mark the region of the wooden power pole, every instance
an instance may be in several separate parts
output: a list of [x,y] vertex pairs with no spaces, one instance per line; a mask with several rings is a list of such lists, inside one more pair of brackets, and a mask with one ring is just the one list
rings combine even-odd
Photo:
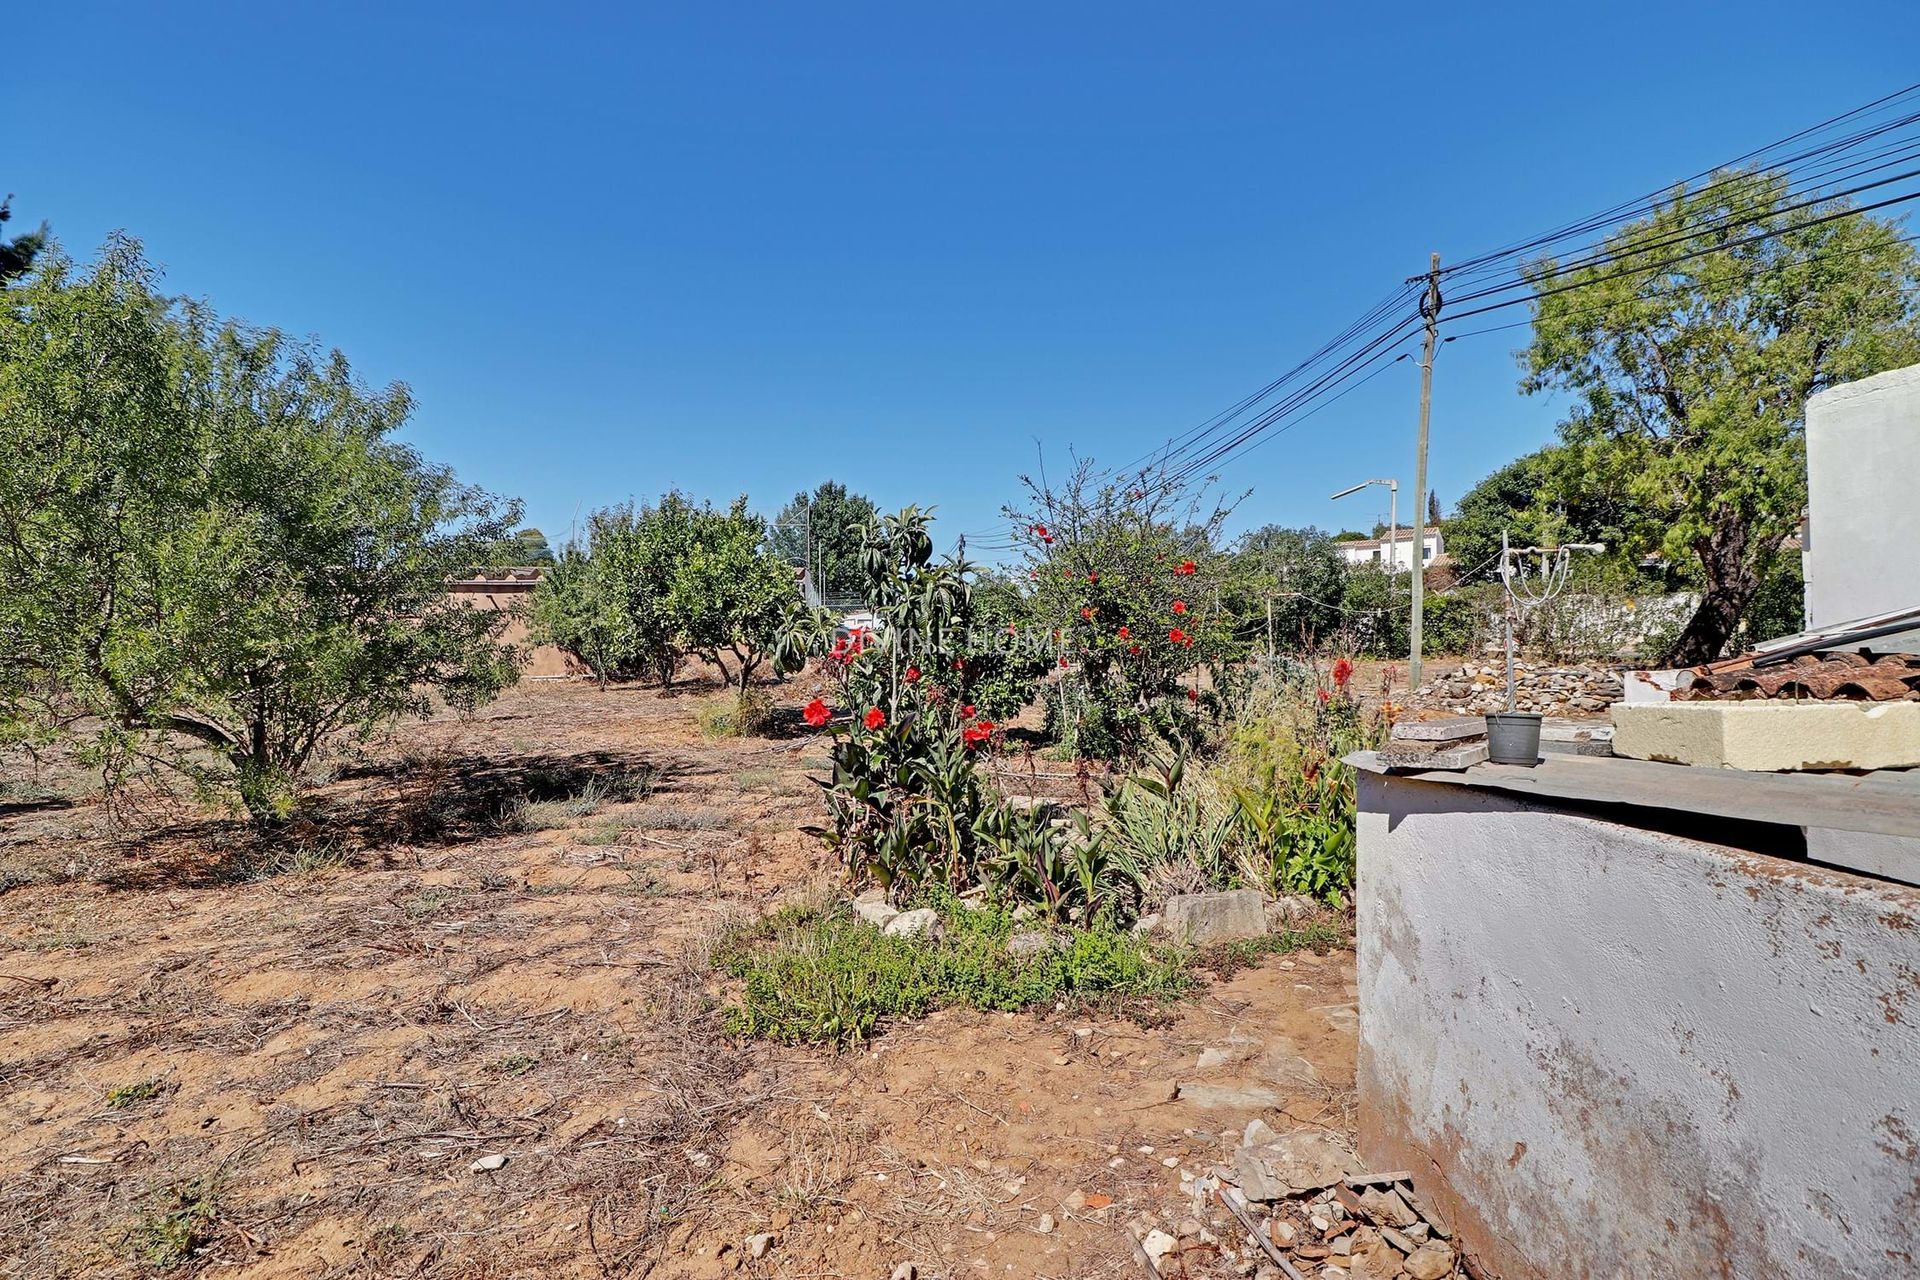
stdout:
[[[1413,510],[1410,589],[1411,597],[1409,689],[1418,688],[1422,682],[1424,586],[1424,546],[1427,487],[1428,442],[1433,369],[1437,347],[1437,322],[1441,304],[1439,285],[1440,255],[1436,252],[1431,255],[1426,291],[1419,308],[1425,323],[1424,355],[1422,365]],[[1392,530],[1389,537],[1389,550],[1397,543],[1397,530]]]

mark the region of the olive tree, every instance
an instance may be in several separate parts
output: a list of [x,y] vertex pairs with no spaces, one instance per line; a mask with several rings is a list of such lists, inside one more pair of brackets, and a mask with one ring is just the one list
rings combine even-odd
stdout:
[[0,735],[73,741],[115,781],[142,762],[183,772],[205,792],[233,795],[259,824],[290,812],[304,766],[342,734],[369,734],[401,717],[428,715],[435,697],[470,708],[515,679],[514,652],[498,642],[506,615],[461,604],[446,590],[449,578],[495,559],[518,509],[467,485],[393,438],[412,410],[404,385],[372,391],[357,381],[344,357],[215,317],[205,306],[165,299],[136,242],[114,239],[90,269],[51,251],[0,306],[0,629]]

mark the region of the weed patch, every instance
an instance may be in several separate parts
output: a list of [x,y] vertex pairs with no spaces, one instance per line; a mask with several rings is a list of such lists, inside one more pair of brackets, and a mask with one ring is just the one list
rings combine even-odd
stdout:
[[129,1227],[124,1238],[126,1250],[137,1259],[157,1268],[169,1268],[189,1262],[197,1248],[206,1243],[217,1216],[217,1189],[210,1179],[198,1178],[168,1187],[159,1198],[159,1203]]
[[1193,957],[1192,965],[1224,979],[1255,965],[1267,957],[1300,950],[1311,950],[1324,955],[1330,947],[1345,945],[1346,940],[1338,928],[1325,922],[1313,922],[1296,929],[1276,931],[1257,938],[1236,940],[1204,949]]
[[158,1096],[162,1087],[158,1080],[146,1080],[109,1089],[106,1094],[106,1101],[109,1106],[116,1109],[123,1109]]
[[1016,1010],[1065,998],[1171,998],[1191,985],[1179,957],[1104,926],[1063,935],[1063,946],[1037,954],[1015,956],[1006,946],[1014,922],[1002,911],[947,905],[942,912],[946,935],[935,942],[887,935],[840,909],[822,914],[804,907],[787,908],[721,940],[715,962],[742,985],[737,1000],[725,1010],[726,1027],[734,1034],[792,1042],[855,1042],[868,1038],[883,1019],[921,1016],[939,1006],[965,1006],[995,1011]]

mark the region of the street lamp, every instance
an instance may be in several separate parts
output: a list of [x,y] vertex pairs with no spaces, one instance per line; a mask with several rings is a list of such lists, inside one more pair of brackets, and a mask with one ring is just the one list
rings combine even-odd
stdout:
[[[1388,550],[1387,557],[1388,573],[1395,571],[1395,562],[1397,555],[1397,502],[1398,484],[1396,479],[1370,479],[1331,495],[1330,501],[1357,493],[1370,486],[1383,485],[1390,489],[1390,517],[1387,544]],[[1415,561],[1419,560],[1421,548],[1414,548],[1412,554]]]

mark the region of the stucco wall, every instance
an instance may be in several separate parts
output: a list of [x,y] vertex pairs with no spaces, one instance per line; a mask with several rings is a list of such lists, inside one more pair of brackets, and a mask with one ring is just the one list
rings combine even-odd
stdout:
[[1470,1248],[1506,1280],[1662,1276],[1773,1280],[1920,1275],[1920,891],[1528,804],[1502,793],[1362,774],[1358,903],[1360,1054],[1358,1079],[1362,1153],[1373,1168],[1409,1168],[1422,1195],[1438,1197]]
[[[1920,604],[1920,503],[1914,499],[1914,479],[1920,472],[1920,366],[1913,366],[1833,388],[1810,397],[1806,405],[1809,488],[1808,541],[1804,559],[1808,626],[1820,627]],[[1920,630],[1873,643],[1882,650],[1920,649]]]

